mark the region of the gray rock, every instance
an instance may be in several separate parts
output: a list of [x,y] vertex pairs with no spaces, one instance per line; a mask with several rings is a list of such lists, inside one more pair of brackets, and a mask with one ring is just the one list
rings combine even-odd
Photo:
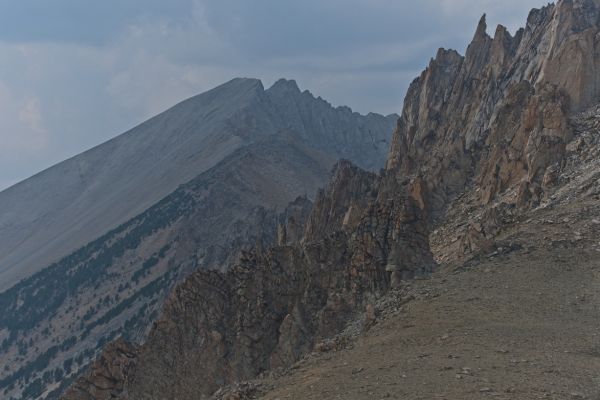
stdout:
[[[328,168],[339,158],[347,158],[368,169],[376,169],[382,167],[388,149],[389,141],[397,116],[384,117],[374,114],[362,116],[345,108],[334,108],[322,99],[313,97],[309,92],[300,92],[294,82],[281,80],[266,92],[260,81],[253,79],[235,79],[210,91],[185,101],[120,136],[48,169],[0,193],[0,291],[7,289],[18,281],[38,271],[142,212],[186,182],[215,166],[237,150],[275,135],[290,134],[299,142],[331,157]],[[307,186],[298,187],[295,194],[313,193],[313,189],[324,182],[324,178]],[[290,201],[289,197],[266,205],[283,207]]]

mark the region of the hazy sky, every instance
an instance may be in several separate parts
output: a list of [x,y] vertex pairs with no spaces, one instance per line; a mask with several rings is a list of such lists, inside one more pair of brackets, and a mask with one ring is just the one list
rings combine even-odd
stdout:
[[524,24],[529,10],[547,2],[538,0],[174,0],[0,0],[0,190],[49,166],[119,134],[185,98],[204,91],[237,76],[261,78],[267,87],[280,77],[295,78],[301,86],[337,105],[347,105],[360,112],[400,113],[404,93],[409,83],[421,71],[438,47],[456,48],[462,53],[474,32],[478,20],[485,11],[488,15],[489,31],[492,35],[497,23],[503,23],[513,31]]

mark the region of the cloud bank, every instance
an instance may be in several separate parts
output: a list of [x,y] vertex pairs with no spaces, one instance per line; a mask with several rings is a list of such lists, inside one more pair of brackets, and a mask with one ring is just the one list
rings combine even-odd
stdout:
[[185,98],[209,89],[236,76],[258,77],[267,85],[282,77],[297,79],[299,85],[337,105],[347,105],[360,112],[400,112],[404,93],[409,83],[421,71],[438,47],[451,47],[463,52],[482,13],[487,12],[490,25],[502,22],[512,30],[524,24],[529,8],[544,6],[544,1],[440,0],[308,0],[301,2],[274,0],[169,0],[125,0],[100,2],[88,0],[0,0],[0,148],[0,190],[53,164],[117,135]]

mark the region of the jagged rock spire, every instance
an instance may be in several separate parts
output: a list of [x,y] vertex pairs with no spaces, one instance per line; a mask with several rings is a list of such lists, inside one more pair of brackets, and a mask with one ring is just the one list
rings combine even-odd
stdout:
[[490,38],[487,34],[487,22],[486,18],[487,18],[486,14],[484,13],[480,19],[477,28],[476,32],[474,36],[474,41],[481,38]]
[[487,33],[486,14],[481,17],[463,62],[442,68],[436,60],[410,87],[406,99],[403,115],[394,138],[387,165],[401,176],[423,176],[431,195],[428,200],[435,213],[475,178],[482,187],[482,201],[489,202],[524,179],[537,194],[531,198],[539,198],[538,187],[545,170],[562,157],[565,142],[570,136],[567,121],[569,113],[584,109],[600,99],[600,58],[595,50],[600,44],[600,8],[595,0],[565,0],[530,12],[526,30],[519,30],[513,38],[504,27],[498,26],[493,40]]

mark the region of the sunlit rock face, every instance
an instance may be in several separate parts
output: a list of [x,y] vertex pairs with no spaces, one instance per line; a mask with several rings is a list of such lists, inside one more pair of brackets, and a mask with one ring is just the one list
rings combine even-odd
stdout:
[[441,49],[425,71],[410,86],[402,115],[395,133],[387,168],[405,176],[422,176],[427,183],[428,201],[436,214],[467,185],[476,182],[481,186],[481,200],[485,203],[491,202],[498,194],[520,184],[529,201],[535,201],[542,196],[543,175],[563,158],[565,146],[572,136],[566,119],[569,114],[585,109],[600,99],[600,33],[598,24],[600,12],[598,0],[566,1],[531,11],[526,26],[511,36],[503,26],[498,26],[493,37],[487,35],[485,15],[481,20],[464,58],[454,51]]

